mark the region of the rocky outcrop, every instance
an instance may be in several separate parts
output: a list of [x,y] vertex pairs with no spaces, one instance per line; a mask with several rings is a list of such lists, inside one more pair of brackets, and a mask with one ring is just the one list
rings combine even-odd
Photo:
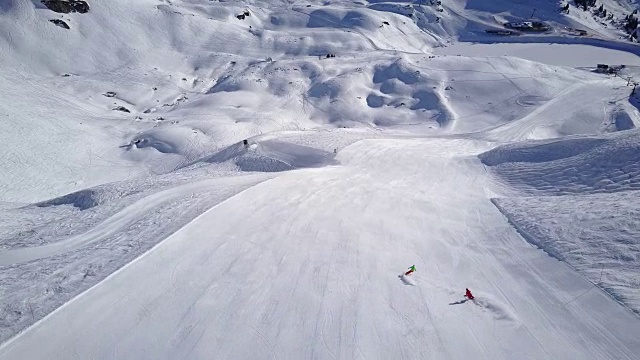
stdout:
[[46,1],[42,1],[42,2],[46,7],[55,12],[60,13],[69,13],[72,11],[72,7],[70,2],[59,0],[48,0]]
[[71,4],[74,11],[80,13],[87,13],[89,10],[89,6],[87,2],[83,1],[71,1]]
[[76,0],[42,0],[42,2],[46,7],[55,12],[62,13],[68,13],[72,12],[85,13],[89,11],[89,6],[86,1]]

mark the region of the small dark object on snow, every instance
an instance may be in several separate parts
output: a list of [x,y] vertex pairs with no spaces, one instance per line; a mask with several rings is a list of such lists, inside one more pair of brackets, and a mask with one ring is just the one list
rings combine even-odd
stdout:
[[116,95],[116,93],[112,91],[109,91],[105,93],[104,92],[103,96],[108,97],[115,97]]
[[51,19],[49,21],[58,26],[65,29],[70,29],[70,28],[67,23],[62,20],[58,19]]
[[236,15],[237,19],[242,20],[246,19],[245,18],[245,15],[243,14],[239,14],[241,15]]
[[123,106],[119,106],[115,108],[113,108],[113,110],[118,111],[127,112],[125,113],[130,113],[130,110]]
[[250,16],[250,12],[247,10],[246,10],[242,13],[247,17],[249,17]]
[[244,148],[248,148],[249,144],[247,139],[246,139],[244,140],[243,141],[243,145],[246,147]]
[[389,22],[385,21],[383,21],[383,24],[386,25],[390,25]]

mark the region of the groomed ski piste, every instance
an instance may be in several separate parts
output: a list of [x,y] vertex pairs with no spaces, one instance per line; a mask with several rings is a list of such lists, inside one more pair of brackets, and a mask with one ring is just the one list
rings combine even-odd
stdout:
[[[640,153],[640,98],[631,90],[640,73],[640,47],[626,40],[615,24],[638,6],[636,2],[602,0],[614,20],[606,21],[571,4],[569,14],[560,13],[556,2],[455,0],[437,5],[435,1],[250,1],[158,0],[90,2],[88,13],[57,14],[38,1],[12,0],[0,3],[0,299],[0,359],[637,359],[640,352]],[[552,30],[501,37],[484,32],[505,22],[530,21],[532,9]],[[616,76],[595,72],[596,64],[625,65]],[[70,29],[55,26],[50,19],[62,19]],[[464,296],[466,287],[474,293],[473,301]],[[417,271],[403,275],[414,264]]]

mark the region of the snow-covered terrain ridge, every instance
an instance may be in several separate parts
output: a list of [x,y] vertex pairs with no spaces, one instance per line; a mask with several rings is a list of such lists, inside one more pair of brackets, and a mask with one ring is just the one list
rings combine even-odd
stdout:
[[[557,11],[564,3],[526,0],[378,1],[190,0],[90,1],[88,13],[56,14],[38,0],[8,0],[0,3],[0,309],[0,359],[222,358],[245,359],[279,358],[554,359],[635,359],[640,352],[640,223],[639,97],[631,91],[640,74],[640,48],[619,29],[620,21],[637,7],[636,0],[599,0],[613,18],[608,20],[570,5],[569,14]],[[504,22],[543,21],[550,29],[503,36],[486,32],[505,29]],[[626,65],[617,76],[594,72],[597,64]],[[467,287],[476,295],[474,302],[462,297]],[[414,275],[400,276],[412,264],[418,268]]]
[[634,199],[640,186],[640,133],[636,130],[603,136],[570,138],[548,141],[540,141],[501,146],[481,155],[482,160],[500,180],[517,189],[518,197],[498,198],[494,200],[498,207],[521,232],[525,238],[557,258],[565,261],[622,303],[627,304],[635,313],[640,313],[639,291],[640,245],[637,235],[640,228],[640,201],[624,201]]

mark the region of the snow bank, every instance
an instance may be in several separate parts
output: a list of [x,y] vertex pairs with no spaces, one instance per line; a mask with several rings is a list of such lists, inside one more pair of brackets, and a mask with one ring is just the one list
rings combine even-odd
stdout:
[[[74,297],[101,281],[118,269],[146,252],[165,238],[188,223],[208,209],[269,178],[267,174],[250,175],[227,178],[207,178],[206,173],[196,169],[185,173],[183,179],[173,174],[158,183],[143,181],[131,185],[141,193],[123,197],[122,201],[106,202],[83,211],[59,205],[45,208],[29,207],[21,209],[17,219],[10,216],[13,212],[3,212],[0,216],[4,220],[0,229],[0,243],[8,236],[12,237],[7,244],[11,250],[0,251],[0,300],[0,343],[31,325]],[[16,238],[13,234],[18,230],[25,230],[25,234]],[[39,225],[38,220],[46,222]],[[121,184],[120,189],[127,187]]]
[[290,170],[309,167],[317,167],[336,163],[334,160],[335,154],[305,146],[270,140],[248,143],[245,145],[241,143],[233,145],[206,159],[205,162],[219,163],[231,161],[242,171],[274,172]]
[[617,300],[640,314],[640,282],[640,203],[637,192],[640,188],[640,131],[632,130],[603,136],[581,137],[542,141],[532,141],[501,146],[480,155],[482,162],[487,165],[497,181],[508,184],[509,188],[504,190],[504,197],[493,199],[494,203],[529,242],[539,247],[554,257],[565,262]]
[[605,193],[640,189],[640,131],[633,130],[605,136],[556,140],[548,141],[518,143],[502,146],[480,155],[480,159],[503,181],[527,193],[545,195]]

